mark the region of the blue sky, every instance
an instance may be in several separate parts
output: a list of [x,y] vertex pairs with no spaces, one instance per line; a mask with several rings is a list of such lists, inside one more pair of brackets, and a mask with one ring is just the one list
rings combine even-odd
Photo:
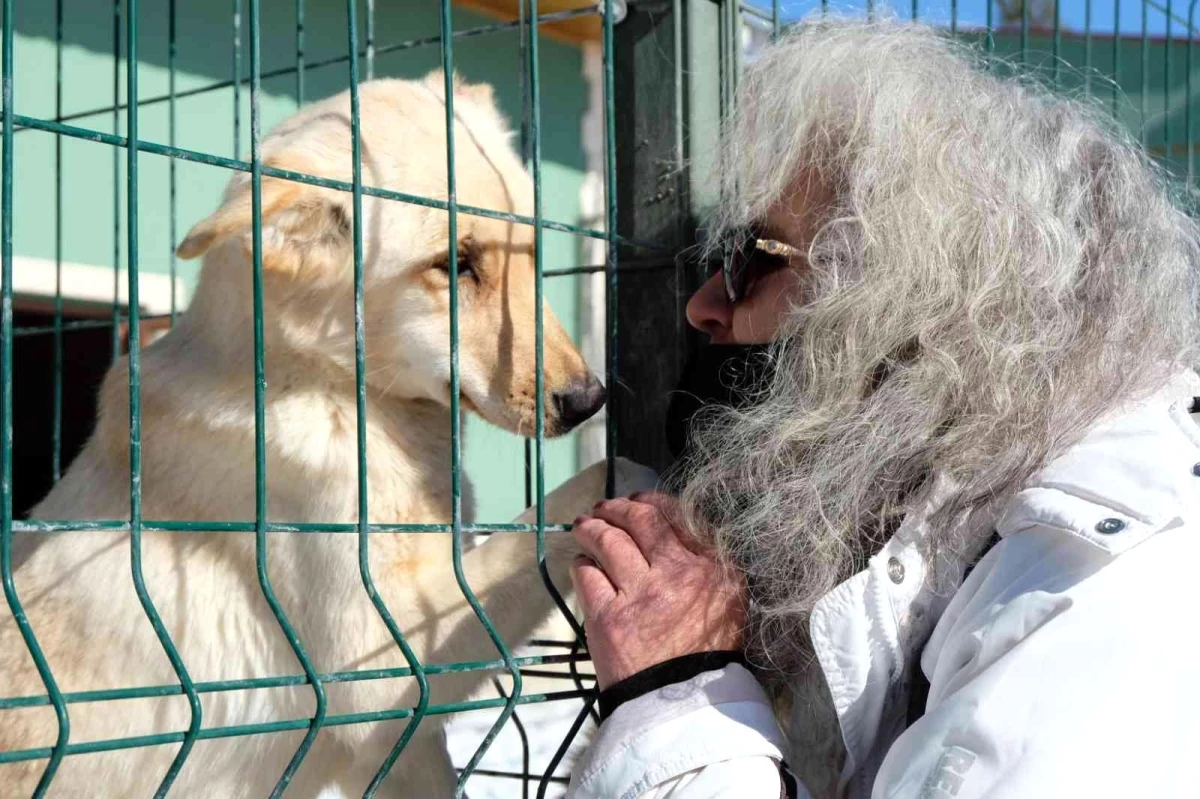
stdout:
[[[1121,35],[1140,36],[1142,31],[1143,0],[1091,0],[1091,27],[1094,33],[1110,34],[1114,28],[1114,15],[1119,5]],[[1087,10],[1085,0],[1061,0],[1060,17],[1064,31],[1084,31]],[[986,21],[988,0],[958,0],[958,19],[961,26],[983,26]],[[1145,5],[1147,33],[1152,36],[1163,36],[1167,29],[1166,0],[1152,0]],[[950,20],[950,0],[919,0],[919,16],[939,23]],[[1189,4],[1193,0],[1172,0],[1171,9],[1174,20],[1171,25],[1171,37],[1185,38]],[[786,19],[796,18],[820,7],[820,0],[780,0],[781,16]],[[875,7],[892,7],[904,18],[911,14],[911,0],[880,0]],[[865,0],[850,2],[837,2],[831,0],[830,8],[849,10],[865,8]],[[766,9],[770,7],[770,0],[751,0],[756,6]],[[1200,7],[1197,11],[1197,27],[1200,27]]]

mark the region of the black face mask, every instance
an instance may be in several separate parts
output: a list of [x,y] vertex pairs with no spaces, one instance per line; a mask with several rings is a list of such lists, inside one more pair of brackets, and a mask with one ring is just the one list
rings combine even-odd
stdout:
[[674,458],[679,459],[687,453],[691,445],[693,421],[703,407],[715,405],[737,408],[746,407],[754,395],[768,384],[772,377],[773,362],[769,357],[770,344],[746,345],[709,345],[701,347],[689,358],[676,389],[671,396],[665,423],[667,442]]

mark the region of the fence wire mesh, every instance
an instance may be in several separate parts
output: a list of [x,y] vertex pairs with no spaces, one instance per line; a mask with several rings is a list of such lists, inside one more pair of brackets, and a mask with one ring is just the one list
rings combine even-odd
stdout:
[[[3,376],[7,399],[0,406],[6,438],[3,483],[3,575],[6,598],[46,687],[45,696],[2,697],[0,710],[51,705],[60,727],[54,747],[0,752],[0,764],[36,759],[47,762],[34,795],[45,795],[64,756],[136,747],[178,743],[177,753],[156,794],[166,794],[197,740],[304,729],[305,734],[271,795],[282,795],[323,726],[408,718],[404,731],[366,791],[372,795],[425,717],[500,706],[503,710],[459,776],[459,794],[495,737],[519,705],[582,697],[587,700],[571,735],[577,731],[595,698],[576,674],[576,689],[536,695],[522,694],[522,669],[575,662],[580,641],[570,642],[572,654],[516,657],[497,633],[468,584],[462,568],[462,534],[477,532],[535,533],[539,539],[539,559],[545,532],[566,532],[563,526],[544,523],[542,282],[544,278],[541,233],[546,228],[612,242],[617,239],[610,215],[602,231],[542,218],[538,42],[540,25],[588,15],[604,17],[604,51],[611,89],[612,4],[539,15],[536,0],[523,4],[519,20],[454,31],[450,1],[440,2],[441,33],[378,47],[374,40],[374,3],[366,3],[366,50],[360,48],[357,2],[346,2],[348,55],[312,62],[305,57],[305,1],[295,0],[296,66],[262,73],[260,48],[261,0],[250,0],[243,27],[243,0],[234,0],[231,14],[233,79],[176,91],[177,1],[168,2],[169,93],[143,98],[138,89],[139,1],[117,0],[113,5],[113,61],[127,63],[125,97],[115,76],[111,106],[65,114],[62,99],[63,1],[55,5],[57,90],[53,120],[15,114],[14,100],[13,0],[4,4],[4,195]],[[362,211],[363,194],[443,210],[449,215],[450,263],[457,261],[456,217],[462,212],[530,226],[535,229],[537,398],[532,492],[539,508],[536,525],[462,523],[457,284],[450,280],[451,409],[453,502],[451,524],[370,524],[367,505],[365,352]],[[171,319],[175,319],[176,160],[192,161],[250,173],[252,192],[255,450],[255,520],[229,523],[143,519],[141,511],[140,305],[139,301],[138,160],[142,152],[170,159]],[[262,260],[262,178],[290,180],[350,193],[353,198],[354,312],[359,494],[357,523],[283,525],[268,521],[265,399],[268,369],[264,359]],[[52,334],[55,340],[53,479],[61,477],[62,360],[64,333],[111,326],[112,360],[122,357],[121,329],[128,329],[129,392],[130,518],[106,520],[14,520],[12,501],[12,345],[14,337]],[[86,532],[103,530],[129,532],[133,581],[145,613],[178,677],[178,684],[62,694],[58,688],[14,586],[11,550],[12,532]],[[303,674],[254,679],[194,683],[145,586],[141,558],[142,531],[186,533],[212,531],[255,533],[256,568],[262,593],[302,667]],[[525,57],[535,208],[533,217],[459,204],[456,200],[454,138],[454,41],[515,29],[520,30]],[[342,532],[358,535],[360,576],[365,590],[409,664],[408,668],[319,674],[274,592],[268,570],[268,533]],[[359,60],[364,58],[369,79],[378,54],[439,45],[445,78],[448,200],[411,196],[362,183],[358,99]],[[456,581],[495,645],[498,661],[421,664],[376,589],[368,555],[372,533],[449,533]],[[61,262],[62,137],[72,137],[113,146],[114,208],[125,205],[126,256],[121,255],[119,214],[114,214],[112,318],[71,323],[63,319]],[[294,74],[296,103],[305,102],[305,75],[309,70],[345,63],[352,107],[353,179],[350,183],[265,166],[260,155],[262,78]],[[12,233],[14,133],[31,129],[54,135],[56,144],[56,285],[53,325],[13,329]],[[188,729],[168,734],[71,743],[69,705],[168,695],[184,694],[192,711]],[[312,717],[232,727],[204,727],[201,696],[209,693],[307,684],[315,696]],[[233,158],[177,147],[178,100],[224,89],[233,89]],[[326,715],[325,683],[413,676],[421,688],[417,706],[341,716]],[[431,706],[426,675],[503,669],[512,681],[507,691],[497,682],[499,698]],[[170,112],[167,144],[142,140],[138,134],[138,111],[166,102]],[[242,138],[240,90],[248,81],[250,98],[250,161],[236,158]],[[523,774],[486,773],[521,777],[527,794],[530,779],[540,779],[539,794],[543,794],[569,739],[544,774],[530,774],[527,750]],[[67,124],[103,112],[112,113],[112,133]],[[565,274],[615,269],[614,257],[602,266],[548,270]],[[249,44],[249,77],[245,81],[241,60],[243,34]],[[547,586],[564,612],[568,609],[541,565]],[[128,284],[123,297],[119,281],[123,271]],[[539,676],[563,677],[559,672],[532,672]],[[126,136],[118,135],[123,114]]]
[[[0,567],[5,599],[45,689],[41,695],[10,696],[0,683],[0,712],[51,706],[58,724],[54,745],[0,751],[0,764],[45,761],[34,796],[47,794],[65,757],[141,747],[178,746],[155,796],[167,794],[199,740],[300,731],[304,734],[270,795],[282,795],[324,727],[406,719],[402,732],[365,791],[372,796],[427,717],[498,708],[498,716],[458,774],[458,796],[474,774],[520,779],[522,796],[564,781],[557,768],[594,707],[595,692],[578,670],[584,633],[553,583],[545,564],[545,536],[569,529],[546,521],[544,294],[545,279],[599,272],[605,277],[605,367],[610,387],[619,383],[617,282],[622,271],[662,267],[656,245],[623,237],[617,229],[617,147],[637,144],[617,142],[613,52],[624,3],[614,0],[541,14],[536,0],[520,0],[518,19],[455,30],[451,0],[439,0],[439,34],[382,44],[376,41],[375,2],[346,0],[346,53],[321,59],[309,58],[305,0],[294,2],[294,64],[262,70],[262,0],[233,0],[230,14],[232,78],[178,89],[178,0],[167,0],[167,93],[143,96],[138,87],[140,0],[113,0],[112,103],[68,112],[64,101],[65,0],[54,2],[55,88],[52,119],[18,113],[15,103],[14,0],[3,0],[3,167],[0,224]],[[363,197],[422,206],[448,215],[449,264],[457,263],[459,216],[476,216],[532,227],[535,276],[536,430],[526,446],[526,504],[538,507],[535,524],[463,521],[458,283],[449,280],[450,325],[451,513],[450,523],[380,524],[369,522]],[[142,518],[141,352],[143,323],[161,319],[173,323],[181,309],[176,290],[178,162],[203,164],[250,175],[253,272],[254,518],[232,522]],[[333,524],[269,519],[265,396],[270,372],[264,354],[263,179],[281,180],[348,194],[352,200],[354,358],[358,484],[357,519]],[[1181,15],[1172,0],[1130,2],[987,0],[939,4],[931,15],[914,1],[888,12],[931,21],[1010,59],[1014,69],[1033,69],[1063,90],[1099,98],[1191,189],[1194,174],[1193,41],[1196,0]],[[129,517],[109,519],[15,519],[13,498],[14,340],[36,336],[52,338],[51,471],[56,482],[64,472],[64,340],[75,331],[110,329],[111,360],[128,357]],[[14,582],[13,533],[87,534],[106,531],[128,533],[132,583],[145,615],[175,675],[174,683],[77,692],[61,691]],[[258,587],[301,667],[301,673],[215,681],[194,681],[145,584],[142,537],[145,532],[254,534]],[[598,18],[601,26],[604,228],[566,223],[544,217],[541,77],[538,56],[543,26],[585,17]],[[320,673],[271,585],[269,534],[337,533],[357,536],[360,584],[408,666]],[[519,33],[522,103],[521,148],[534,185],[532,216],[457,202],[453,76],[456,44],[514,30]],[[445,201],[366,184],[363,179],[358,84],[375,76],[380,56],[421,47],[439,47],[444,78],[447,189]],[[376,586],[369,553],[372,536],[393,533],[449,535],[456,584],[496,649],[495,659],[445,663],[421,662],[403,631],[408,620],[394,617]],[[498,633],[463,571],[464,536],[478,532],[535,535],[543,584],[577,636],[559,654],[518,656]],[[64,139],[106,144],[112,151],[113,196],[112,302],[106,319],[67,320],[64,307]],[[308,101],[307,73],[344,64],[351,107],[352,179],[348,182],[264,164],[261,151],[263,80],[293,77],[296,104]],[[54,289],[50,324],[14,326],[14,160],[25,130],[54,137]],[[727,0],[673,0],[677,20],[697,4],[719,6],[721,114],[731,112],[741,63],[801,14],[831,9],[826,0],[765,6]],[[167,158],[170,253],[154,254],[167,261],[171,292],[167,314],[143,314],[140,301],[139,158],[144,155]],[[187,727],[167,733],[73,742],[70,710],[77,705],[166,696],[184,696],[190,712]],[[268,722],[205,726],[203,697],[223,692],[306,685],[315,703],[310,716]],[[232,91],[232,156],[178,146],[179,100],[222,91]],[[329,684],[412,677],[420,688],[415,706],[331,714],[325,690]],[[544,771],[532,773],[528,737],[519,706],[582,698],[582,707]],[[546,269],[543,234],[547,229],[605,243],[604,264]],[[430,677],[463,672],[492,672],[497,697],[441,704],[431,701]],[[522,768],[511,772],[480,767],[500,729],[512,722],[523,741]],[[166,104],[167,142],[155,142],[139,136],[139,114]],[[612,414],[606,416],[607,488],[612,493],[619,430]],[[566,678],[570,689],[526,694],[522,676]],[[249,160],[241,160],[242,89],[249,85]],[[678,113],[673,158],[682,169],[689,136]],[[111,114],[111,132],[73,124]],[[684,25],[677,21],[673,43],[676,53],[688,44]],[[642,255],[617,264],[619,248]],[[248,45],[248,76],[242,66],[243,37]],[[544,669],[567,663],[571,673]],[[865,13],[883,12],[868,2]]]

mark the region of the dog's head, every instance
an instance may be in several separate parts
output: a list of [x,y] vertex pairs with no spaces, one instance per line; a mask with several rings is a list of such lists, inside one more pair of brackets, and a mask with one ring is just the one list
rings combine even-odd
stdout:
[[[361,216],[368,387],[383,394],[450,404],[450,281],[457,281],[461,399],[490,423],[530,436],[536,423],[536,377],[534,229],[528,225],[461,212],[457,214],[457,258],[450,263],[449,214],[442,208],[363,195]],[[266,175],[261,183],[262,257],[268,326],[290,348],[321,355],[336,368],[353,370],[353,201],[351,193]],[[359,87],[362,185],[445,201],[448,195],[443,75],[437,71],[422,81],[378,80]],[[510,144],[512,138],[495,106],[490,87],[456,82],[454,92],[457,203],[519,215],[532,215],[532,184]],[[352,182],[350,97],[345,93],[305,108],[279,125],[262,143],[262,160],[266,166]],[[562,434],[598,411],[606,394],[548,306],[544,304],[544,402],[546,435]],[[252,248],[250,178],[240,173],[231,181],[221,208],[195,226],[178,248],[179,257],[192,258],[208,252],[201,280],[247,282]]]

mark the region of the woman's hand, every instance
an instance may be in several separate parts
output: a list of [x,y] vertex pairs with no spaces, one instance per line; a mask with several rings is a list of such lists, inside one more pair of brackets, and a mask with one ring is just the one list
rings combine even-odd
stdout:
[[577,558],[571,574],[584,611],[588,644],[601,690],[648,667],[678,656],[699,652],[740,649],[746,617],[746,594],[743,580],[685,538],[669,521],[677,504],[673,498],[659,493],[642,493],[627,499],[606,500],[575,521],[572,533],[586,554]]

